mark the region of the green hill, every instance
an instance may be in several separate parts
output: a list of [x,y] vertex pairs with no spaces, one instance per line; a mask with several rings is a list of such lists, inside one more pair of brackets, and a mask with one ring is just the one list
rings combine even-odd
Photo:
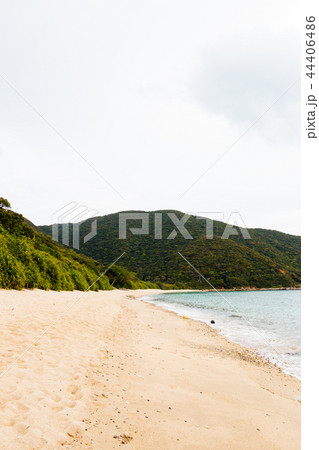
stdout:
[[[72,250],[56,243],[50,237],[38,232],[35,226],[21,215],[11,211],[9,203],[4,199],[0,197],[0,288],[12,288],[16,289],[29,288],[60,290],[85,290],[89,289],[96,290],[101,289],[108,290],[114,287],[121,287],[134,289],[139,288],[157,287],[156,285],[144,282],[138,279],[135,274],[122,267],[112,266],[105,276],[96,279],[105,271],[106,267],[86,256],[78,254]],[[110,264],[117,258],[119,253]]]
[[[119,214],[113,214],[97,218],[97,235],[86,243],[82,245],[80,251],[104,264],[108,264],[124,251],[127,252],[118,264],[136,272],[138,277],[146,281],[154,282],[162,286],[169,284],[173,287],[206,289],[210,287],[178,253],[179,252],[192,264],[217,288],[229,289],[246,287],[259,288],[293,287],[300,286],[300,237],[290,235],[276,231],[260,229],[248,229],[252,239],[243,239],[239,228],[235,227],[239,234],[228,239],[222,239],[226,224],[221,222],[214,221],[214,239],[206,239],[206,222],[192,215],[184,226],[194,239],[184,239],[179,232],[174,239],[166,239],[175,227],[166,213],[173,212],[180,218],[184,214],[177,211],[161,211],[163,220],[163,239],[154,239],[154,214],[159,211],[149,212],[149,235],[134,235],[128,231],[126,239],[119,239]],[[91,220],[89,219],[82,224],[80,230],[82,243],[83,236],[90,232]],[[138,228],[142,225],[134,220],[126,224],[130,227]],[[51,226],[40,226],[42,232],[51,233]]]

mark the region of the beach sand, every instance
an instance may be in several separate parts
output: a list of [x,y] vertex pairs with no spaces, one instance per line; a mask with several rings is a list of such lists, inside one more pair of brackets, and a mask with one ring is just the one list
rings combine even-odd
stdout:
[[[230,342],[206,324],[186,319],[135,298],[161,291],[131,291],[119,290],[82,293],[29,290],[18,291],[0,290],[0,370],[1,374],[0,413],[0,446],[1,450],[82,448],[97,449],[115,449],[123,447],[134,449],[300,449],[300,381],[281,372],[278,368],[259,358],[250,351]],[[79,297],[79,301],[28,350],[33,341]],[[17,355],[23,355],[15,362]]]

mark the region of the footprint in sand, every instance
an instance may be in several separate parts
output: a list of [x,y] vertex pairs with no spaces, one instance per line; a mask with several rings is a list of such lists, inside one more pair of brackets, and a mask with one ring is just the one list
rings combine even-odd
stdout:
[[52,411],[59,412],[63,410],[64,408],[64,406],[53,406],[51,409]]
[[76,406],[76,402],[74,401],[69,400],[65,401],[65,407],[72,409],[73,408]]
[[17,421],[15,418],[3,417],[0,418],[1,424],[3,426],[12,427],[16,425]]
[[14,401],[10,403],[12,404],[11,405],[15,408],[20,412],[25,412],[30,410],[30,408],[20,401]]
[[55,392],[48,392],[49,397],[55,402],[57,403],[61,402],[62,398],[62,397]]
[[23,423],[18,423],[20,424],[17,424],[15,428],[17,432],[21,435],[23,435],[27,433],[30,427],[30,426]]
[[74,385],[70,385],[67,390],[71,395],[73,400],[74,399],[78,400],[81,399],[83,396],[80,386]]

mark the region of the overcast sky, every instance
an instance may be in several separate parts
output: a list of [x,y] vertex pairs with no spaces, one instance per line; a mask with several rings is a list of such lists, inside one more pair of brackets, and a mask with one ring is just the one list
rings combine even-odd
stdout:
[[[0,18],[0,162],[1,166],[0,195],[8,198],[14,208],[36,224],[50,224],[55,211],[73,201],[98,211],[99,215],[131,209],[176,209],[189,212],[225,212],[225,221],[232,211],[240,212],[247,226],[275,229],[299,235],[299,8],[299,2],[276,0],[258,1],[168,0],[104,0],[32,1],[2,0]],[[233,144],[225,155],[219,158]]]

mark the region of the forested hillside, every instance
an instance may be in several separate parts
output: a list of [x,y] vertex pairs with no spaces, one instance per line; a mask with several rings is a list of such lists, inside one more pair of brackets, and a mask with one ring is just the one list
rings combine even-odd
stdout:
[[[35,226],[21,215],[11,211],[9,202],[0,197],[0,288],[12,288],[16,289],[29,288],[60,290],[85,290],[89,288],[93,290],[103,289],[107,290],[116,287],[121,287],[134,289],[139,288],[156,287],[155,285],[141,281],[131,272],[122,267],[112,266],[102,278],[96,279],[108,268],[86,256],[77,253],[54,242],[50,237],[38,232]],[[110,264],[119,256],[118,254]]]
[[[137,273],[138,277],[144,280],[154,282],[162,286],[169,284],[173,287],[206,289],[210,286],[182,259],[178,252],[182,253],[216,288],[225,289],[248,287],[254,288],[297,287],[300,283],[300,237],[290,235],[276,231],[260,229],[249,229],[251,239],[244,239],[239,228],[235,227],[239,235],[231,236],[227,239],[222,239],[226,224],[221,222],[214,222],[214,239],[206,239],[206,222],[194,216],[190,217],[185,226],[193,239],[184,239],[179,232],[174,239],[166,239],[174,229],[174,225],[166,212],[174,212],[178,218],[182,217],[183,213],[176,211],[161,211],[163,223],[162,228],[163,239],[154,239],[154,212],[149,213],[149,227],[150,233],[146,235],[135,235],[128,231],[126,239],[119,239],[119,217],[118,213],[97,218],[97,235],[86,243],[81,246],[80,251],[104,264],[108,264],[122,252],[127,252],[118,264]],[[83,243],[83,236],[90,232],[91,220],[88,220],[81,225],[81,238]],[[127,227],[139,228],[141,224],[135,221],[128,221]],[[47,233],[51,233],[51,226],[41,226],[41,230]]]

